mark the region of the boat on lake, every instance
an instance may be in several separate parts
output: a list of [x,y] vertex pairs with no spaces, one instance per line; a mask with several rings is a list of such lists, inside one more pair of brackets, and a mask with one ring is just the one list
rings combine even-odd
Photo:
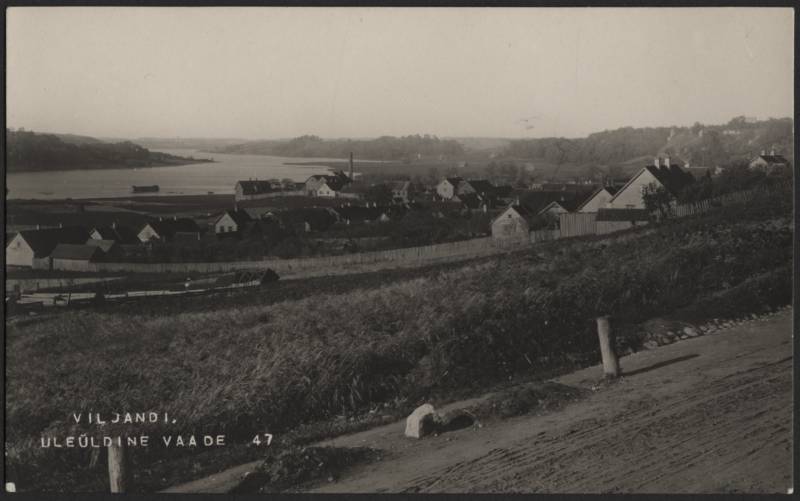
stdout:
[[157,185],[139,186],[134,185],[133,187],[132,185],[132,192],[135,193],[139,193],[158,192],[159,190],[159,186]]

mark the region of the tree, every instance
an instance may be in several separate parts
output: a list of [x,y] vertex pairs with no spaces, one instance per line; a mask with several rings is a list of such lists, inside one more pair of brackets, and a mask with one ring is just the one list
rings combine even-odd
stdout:
[[364,196],[365,200],[377,203],[381,205],[385,205],[391,203],[393,199],[393,193],[391,187],[383,182],[379,184],[375,184],[366,189]]
[[657,213],[659,220],[667,219],[673,217],[673,199],[669,192],[662,186],[651,183],[644,188],[642,196],[645,207],[650,213]]

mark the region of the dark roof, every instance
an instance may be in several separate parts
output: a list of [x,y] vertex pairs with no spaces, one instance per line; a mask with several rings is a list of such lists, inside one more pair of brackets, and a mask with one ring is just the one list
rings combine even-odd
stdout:
[[199,232],[195,231],[178,231],[173,234],[172,239],[174,243],[188,243],[195,242],[199,240]]
[[350,183],[349,178],[345,176],[325,176],[326,183],[332,190],[337,191],[341,190],[346,184]]
[[411,189],[411,182],[406,180],[407,181],[396,181],[392,182],[391,186],[392,190],[397,191],[405,191]]
[[676,195],[685,187],[693,182],[694,178],[692,174],[686,171],[677,165],[673,164],[668,167],[664,166],[658,167],[651,165],[644,168],[659,180],[672,195]]
[[551,205],[555,203],[559,204],[562,208],[569,212],[573,212],[579,206],[583,199],[570,198],[563,200],[555,200],[551,202],[543,208],[538,211],[541,212],[548,208]]
[[649,212],[645,209],[623,208],[600,208],[595,221],[647,221],[650,219]]
[[116,225],[117,226],[105,226],[95,227],[92,231],[97,231],[100,235],[102,240],[112,240],[119,243],[124,244],[139,243],[136,231],[132,227]]
[[597,186],[592,184],[570,183],[546,182],[541,185],[541,191],[555,191],[578,192],[584,192],[594,190]]
[[492,222],[496,221],[510,208],[514,210],[529,223],[536,217],[536,213],[532,211],[529,207],[521,204],[512,204],[505,208]]
[[520,203],[526,207],[534,214],[539,212],[552,202],[556,201],[563,205],[566,204],[577,207],[577,202],[582,200],[577,193],[568,191],[564,192],[560,191],[529,191],[524,193],[520,197]]
[[[226,210],[220,217],[220,219],[226,214],[230,216],[239,227],[242,227],[253,219],[247,211],[243,209],[237,209],[235,210]],[[218,219],[217,222],[220,220]]]
[[334,191],[340,191],[345,185],[350,183],[351,181],[348,176],[341,173],[334,175],[325,175],[319,174],[310,176],[309,179],[324,180],[327,185]]
[[445,179],[446,180],[452,185],[456,187],[463,181],[463,178],[459,177],[450,177]]
[[100,248],[103,252],[107,252],[113,248],[117,243],[116,241],[112,240],[101,239],[97,239],[89,238],[85,244],[90,246],[94,246]]
[[781,155],[761,155],[758,157],[769,163],[782,164],[788,163],[788,160]]
[[152,221],[148,223],[160,237],[172,237],[178,232],[186,233],[187,232],[195,233],[200,231],[198,226],[194,220],[186,218],[180,219],[169,219]]
[[63,227],[38,230],[25,230],[18,232],[33,250],[35,258],[40,258],[49,256],[55,247],[61,243],[76,244],[83,244],[90,238],[87,230],[81,227]]
[[278,218],[285,224],[299,224],[308,223],[313,230],[322,230],[326,229],[336,221],[337,217],[336,213],[330,209],[326,208],[321,208],[305,207],[285,210],[277,213]]
[[386,207],[374,207],[352,206],[346,206],[340,208],[334,209],[339,215],[341,219],[353,222],[373,221],[377,219],[388,210]]
[[514,187],[508,185],[495,186],[494,192],[495,196],[500,197],[508,197],[512,195],[514,191]]
[[238,181],[237,184],[241,185],[243,194],[246,195],[252,195],[262,193],[268,193],[274,191],[272,187],[272,183],[270,181],[262,180],[249,180],[245,181]]
[[495,190],[495,186],[487,180],[481,179],[476,180],[470,180],[466,181],[477,193],[488,194],[492,194]]
[[455,196],[453,199],[455,201],[459,201],[465,206],[470,209],[479,209],[482,203],[482,198],[476,193],[466,193],[464,194]]
[[94,245],[78,244],[71,244],[59,243],[54,249],[50,255],[51,259],[64,259],[89,261],[102,255],[103,251],[98,247]]

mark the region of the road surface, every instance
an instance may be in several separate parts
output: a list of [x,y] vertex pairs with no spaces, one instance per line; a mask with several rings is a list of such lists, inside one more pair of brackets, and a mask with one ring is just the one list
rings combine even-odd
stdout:
[[[706,335],[621,358],[623,376],[618,382],[597,386],[603,371],[598,365],[555,379],[561,384],[594,389],[589,396],[556,412],[486,422],[482,425],[416,440],[403,437],[403,421],[316,444],[346,447],[365,446],[381,450],[381,460],[354,467],[335,481],[303,487],[310,492],[369,493],[419,492],[428,493],[500,492],[529,493],[714,493],[785,493],[792,484],[792,312],[788,309]],[[167,492],[225,492],[236,485],[245,472],[254,470],[256,462],[172,488]],[[476,399],[450,404],[443,410],[468,406]]]

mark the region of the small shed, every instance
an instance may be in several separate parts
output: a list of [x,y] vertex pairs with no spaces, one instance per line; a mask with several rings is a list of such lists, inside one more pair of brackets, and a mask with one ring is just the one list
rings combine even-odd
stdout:
[[89,263],[101,260],[104,253],[97,245],[77,244],[58,244],[50,255],[53,270],[89,271]]

